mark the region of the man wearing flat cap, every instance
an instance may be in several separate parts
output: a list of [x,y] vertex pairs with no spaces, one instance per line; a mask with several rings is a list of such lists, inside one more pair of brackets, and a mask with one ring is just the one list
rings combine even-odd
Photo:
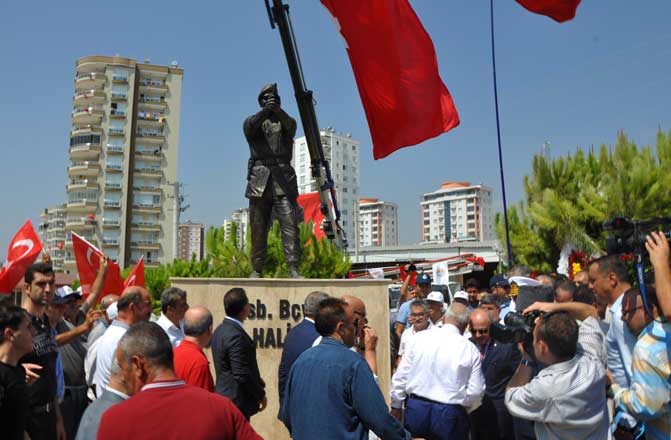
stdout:
[[267,235],[272,222],[272,213],[279,219],[285,257],[290,277],[295,278],[299,277],[300,248],[298,236],[298,218],[302,216],[297,201],[298,192],[295,172],[291,164],[293,149],[293,141],[296,131],[296,121],[281,109],[276,83],[262,87],[258,100],[261,110],[244,121],[243,129],[250,148],[250,158],[248,164],[248,183],[245,194],[249,201],[250,222],[252,241],[252,261],[253,271],[249,278],[257,278],[261,276],[267,253]]

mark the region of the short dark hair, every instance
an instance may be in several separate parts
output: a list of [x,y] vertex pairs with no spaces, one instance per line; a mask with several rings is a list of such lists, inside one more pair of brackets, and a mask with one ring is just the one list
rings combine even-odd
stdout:
[[35,273],[39,273],[45,275],[54,274],[53,268],[51,264],[40,262],[41,263],[36,263],[28,267],[24,275],[24,279],[25,283],[31,285],[35,277]]
[[480,288],[479,282],[474,278],[469,278],[471,279],[466,280],[464,288],[467,289],[472,287],[478,289]]
[[124,335],[117,346],[128,363],[133,356],[139,355],[145,358],[151,366],[173,369],[173,348],[167,335],[163,329],[156,323],[143,321],[133,325]]
[[183,327],[184,334],[188,336],[199,336],[203,334],[211,327],[213,323],[213,319],[212,315],[208,310],[208,313],[198,319],[191,320],[185,317]]
[[[659,310],[658,297],[657,299],[656,289],[651,285],[645,285],[646,294],[645,298],[649,309],[645,309],[645,313],[649,318],[653,318],[651,306],[653,306]],[[636,296],[642,296],[639,287],[633,287],[625,292],[625,296],[623,300],[626,305],[631,299],[635,299]]]
[[501,299],[498,295],[491,293],[487,293],[482,297],[480,301],[480,305],[493,305],[498,308],[499,307],[501,307]]
[[319,305],[319,309],[315,318],[315,328],[320,335],[325,337],[333,334],[336,328],[337,324],[346,320],[346,312],[345,310],[347,303],[341,299],[329,297],[321,301]]
[[140,304],[142,300],[142,295],[138,292],[131,292],[122,295],[117,302],[117,310],[126,310],[129,306],[132,303],[136,305]]
[[27,316],[27,312],[23,309],[17,306],[11,305],[5,306],[0,306],[0,343],[4,343],[4,331],[6,328],[10,328],[17,331],[24,317]]
[[572,282],[568,281],[565,281],[556,286],[555,291],[558,290],[562,290],[570,293],[571,297],[571,298],[575,298],[575,294],[577,289],[576,285]]
[[226,315],[230,317],[237,317],[242,312],[244,308],[249,302],[248,298],[244,289],[236,287],[229,290],[224,296],[224,307]]
[[538,325],[538,338],[546,343],[551,353],[555,356],[561,359],[569,359],[575,356],[577,349],[579,327],[575,320],[567,312],[558,312],[548,314],[543,317]]
[[608,255],[592,261],[589,265],[598,264],[597,269],[600,274],[609,273],[614,273],[619,281],[624,282],[630,282],[629,273],[628,275],[627,267],[618,255]]
[[573,301],[582,303],[592,305],[596,302],[596,297],[591,289],[586,285],[580,285],[575,291],[573,297]]
[[164,289],[161,295],[161,308],[163,313],[167,312],[168,307],[176,308],[176,302],[178,298],[186,298],[187,292],[177,287],[171,287]]
[[425,313],[429,311],[428,303],[426,300],[420,299],[414,299],[410,304],[410,308],[417,307],[422,307]]

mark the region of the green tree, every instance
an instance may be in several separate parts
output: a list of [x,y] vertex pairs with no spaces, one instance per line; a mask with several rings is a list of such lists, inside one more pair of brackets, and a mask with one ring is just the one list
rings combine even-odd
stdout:
[[[603,222],[617,216],[635,219],[644,219],[671,215],[671,134],[658,132],[656,147],[638,147],[620,131],[614,148],[603,145],[596,150],[592,148],[586,151],[579,147],[573,155],[551,159],[538,155],[533,158],[531,175],[524,177],[525,201],[509,210],[510,235],[514,261],[527,264],[540,270],[549,270],[555,266],[563,246],[568,243],[588,253],[600,253],[605,250]],[[500,240],[505,241],[505,229],[502,216],[498,214],[494,220]]]

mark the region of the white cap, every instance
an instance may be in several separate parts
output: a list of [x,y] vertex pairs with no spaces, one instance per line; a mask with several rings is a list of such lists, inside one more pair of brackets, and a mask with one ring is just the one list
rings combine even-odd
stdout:
[[106,310],[106,313],[109,320],[115,320],[118,314],[117,303],[118,302],[114,302],[108,306]]
[[468,298],[468,293],[464,291],[459,291],[454,294],[454,299],[462,299],[468,301],[469,297]]
[[442,293],[435,291],[431,291],[427,297],[427,301],[431,301],[438,302],[442,304],[444,303],[444,298],[442,294]]

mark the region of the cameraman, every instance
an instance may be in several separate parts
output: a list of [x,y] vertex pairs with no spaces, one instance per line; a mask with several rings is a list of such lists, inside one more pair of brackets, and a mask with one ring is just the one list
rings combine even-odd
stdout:
[[[568,303],[536,303],[528,307],[524,312],[539,311],[546,314],[536,319],[533,334],[533,358],[519,346],[522,357],[520,365],[508,385],[505,396],[505,403],[512,416],[534,421],[536,437],[544,439],[608,439],[609,419],[604,390],[606,385],[604,336],[596,319],[596,310],[590,305],[572,302]],[[534,359],[546,366],[531,380],[535,364]],[[575,320],[582,320],[580,326]]]

